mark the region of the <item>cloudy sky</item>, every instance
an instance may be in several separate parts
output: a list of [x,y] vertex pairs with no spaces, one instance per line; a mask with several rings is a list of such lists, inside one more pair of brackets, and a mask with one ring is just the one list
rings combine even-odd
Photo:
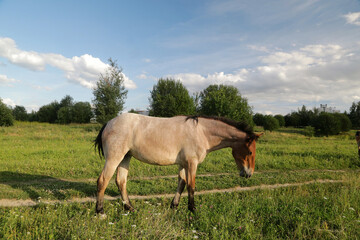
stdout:
[[160,77],[170,77],[181,80],[192,94],[205,88],[210,84],[230,84],[236,86],[247,99],[255,112],[270,114],[285,114],[304,105],[311,108],[325,103],[342,111],[348,110],[352,102],[360,100],[360,2],[356,0],[293,0],[259,1],[231,0],[213,1],[209,0],[97,1],[54,1],[0,0],[0,98],[10,106],[23,105],[29,112],[55,100],[59,101],[66,95],[72,96],[75,101],[92,101],[92,90],[101,73],[106,69],[109,58],[115,59],[123,71],[128,95],[125,108],[146,109],[149,103],[150,90]]

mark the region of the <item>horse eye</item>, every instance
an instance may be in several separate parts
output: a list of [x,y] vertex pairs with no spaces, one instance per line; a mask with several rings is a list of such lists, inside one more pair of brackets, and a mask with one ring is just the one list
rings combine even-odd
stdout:
[[252,155],[252,153],[253,152],[249,151],[249,155]]

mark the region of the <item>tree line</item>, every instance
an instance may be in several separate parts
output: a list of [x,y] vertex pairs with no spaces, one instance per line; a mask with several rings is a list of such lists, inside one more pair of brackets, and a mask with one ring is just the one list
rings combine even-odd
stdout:
[[[241,95],[239,91],[236,87],[228,85],[211,85],[201,91],[190,96],[189,92],[185,86],[178,80],[169,78],[163,79],[161,77],[150,92],[149,102],[150,104],[149,111],[149,115],[161,117],[170,117],[178,115],[197,115],[220,116],[239,121],[243,121],[251,125],[263,126],[265,130],[274,130],[280,127],[303,127],[309,135],[319,134],[326,135],[330,135],[337,134],[342,131],[348,131],[353,127],[360,127],[360,101],[352,104],[348,113],[327,113],[321,112],[317,109],[308,110],[304,105],[296,112],[290,113],[284,116],[280,115],[264,115],[259,113],[253,114],[252,108],[249,104],[247,99]],[[0,100],[0,126],[9,126],[13,124],[13,120],[26,121],[34,121],[65,124],[72,123],[87,123],[94,117],[98,123],[105,123],[119,114],[124,109],[124,105],[127,95],[127,91],[124,86],[124,76],[122,73],[122,69],[118,67],[117,63],[110,58],[109,61],[109,67],[104,74],[100,74],[99,80],[93,92],[94,97],[92,107],[89,102],[75,102],[71,96],[67,95],[59,102],[55,101],[49,104],[43,106],[36,112],[34,111],[28,114],[23,106],[16,106],[11,110]]]

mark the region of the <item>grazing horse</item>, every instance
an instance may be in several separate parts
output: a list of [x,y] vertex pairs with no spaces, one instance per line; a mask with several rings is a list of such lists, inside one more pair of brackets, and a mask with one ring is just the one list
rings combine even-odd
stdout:
[[248,125],[224,118],[218,117],[178,116],[170,118],[158,118],[129,113],[125,113],[111,120],[103,126],[95,140],[95,148],[98,148],[99,155],[106,157],[105,165],[97,181],[97,192],[96,213],[104,214],[103,205],[105,190],[117,167],[116,183],[121,194],[125,209],[130,210],[134,209],[130,202],[126,189],[126,185],[130,159],[134,157],[143,162],[156,165],[171,165],[175,164],[179,165],[178,185],[176,194],[171,203],[172,208],[177,207],[182,193],[186,184],[188,192],[188,209],[193,212],[195,208],[194,201],[195,179],[198,164],[202,163],[208,153],[222,148],[231,147],[236,164],[240,171],[240,176],[249,177],[253,174],[255,165],[256,141],[262,134],[255,134]]
[[355,136],[358,147],[358,154],[360,158],[360,131],[357,131]]

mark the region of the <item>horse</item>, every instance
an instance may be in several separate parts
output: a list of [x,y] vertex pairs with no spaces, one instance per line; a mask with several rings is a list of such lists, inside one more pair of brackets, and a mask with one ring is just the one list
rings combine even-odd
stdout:
[[358,154],[360,158],[360,131],[357,131],[355,136],[358,147]]
[[242,177],[250,178],[254,171],[256,150],[256,142],[262,134],[256,134],[249,125],[221,117],[193,116],[178,116],[170,118],[159,118],[130,113],[124,113],[106,123],[99,132],[94,142],[95,149],[101,157],[105,157],[105,165],[97,181],[96,213],[104,215],[103,203],[105,189],[117,168],[116,183],[121,195],[125,210],[134,210],[127,193],[126,186],[130,160],[133,157],[145,163],[157,165],[172,165],[177,164],[179,168],[177,191],[171,203],[170,208],[177,208],[182,193],[186,184],[188,192],[188,209],[193,212],[195,208],[194,200],[195,178],[198,165],[203,162],[207,154],[213,151],[228,147],[232,148],[232,154]]

